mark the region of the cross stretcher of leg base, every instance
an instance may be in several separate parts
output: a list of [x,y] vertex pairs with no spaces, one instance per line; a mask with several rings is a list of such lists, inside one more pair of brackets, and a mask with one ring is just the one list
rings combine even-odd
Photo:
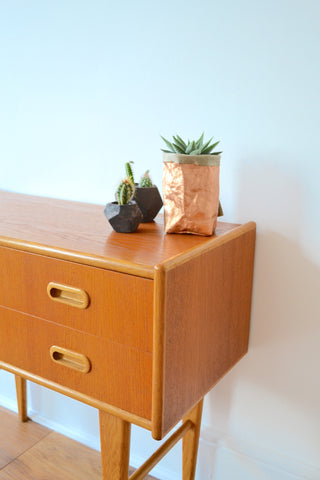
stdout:
[[194,480],[195,476],[201,421],[203,404],[203,399],[182,419],[182,424],[159,448],[144,464],[129,477],[128,476],[129,467],[130,439],[131,424],[119,418],[102,411],[100,411],[100,422],[101,452],[103,480],[143,480],[154,467],[174,446],[181,438],[183,442],[182,455],[182,480]]

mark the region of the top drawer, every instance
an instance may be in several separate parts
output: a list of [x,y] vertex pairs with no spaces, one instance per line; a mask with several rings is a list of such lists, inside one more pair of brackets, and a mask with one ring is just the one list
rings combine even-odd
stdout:
[[[4,247],[0,247],[0,305],[33,315],[82,331],[107,338],[113,341],[147,351],[152,352],[153,291],[153,280],[143,278],[34,254]],[[48,296],[47,287],[51,282],[73,288],[82,290],[88,294],[88,306],[82,309],[72,305],[58,302]],[[59,296],[59,292],[52,290],[52,297]]]

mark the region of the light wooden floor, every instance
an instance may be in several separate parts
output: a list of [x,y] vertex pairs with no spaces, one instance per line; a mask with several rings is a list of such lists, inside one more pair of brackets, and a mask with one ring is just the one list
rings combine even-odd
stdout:
[[[100,453],[33,422],[20,423],[16,414],[0,407],[0,480],[101,480]],[[145,480],[157,480],[153,477],[148,476]]]

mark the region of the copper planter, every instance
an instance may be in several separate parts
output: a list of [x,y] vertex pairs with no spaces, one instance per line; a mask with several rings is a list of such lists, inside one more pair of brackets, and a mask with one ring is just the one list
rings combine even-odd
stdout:
[[165,228],[166,233],[186,233],[202,235],[212,235],[216,227],[218,214],[219,202],[219,189],[220,155],[197,155],[193,156],[176,154],[164,153],[163,188],[163,200],[164,206]]

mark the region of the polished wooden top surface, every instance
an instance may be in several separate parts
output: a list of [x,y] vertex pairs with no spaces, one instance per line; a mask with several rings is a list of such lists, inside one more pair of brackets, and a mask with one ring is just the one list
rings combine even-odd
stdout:
[[136,233],[122,234],[114,232],[104,215],[104,206],[0,191],[0,246],[9,247],[69,260],[79,263],[87,264],[138,275],[153,279],[154,266],[165,263],[180,256],[199,248],[208,247],[220,237],[226,235],[238,227],[239,225],[219,222],[215,234],[211,237],[204,237],[193,235],[164,234],[162,215],[158,216],[155,222],[140,225]]

